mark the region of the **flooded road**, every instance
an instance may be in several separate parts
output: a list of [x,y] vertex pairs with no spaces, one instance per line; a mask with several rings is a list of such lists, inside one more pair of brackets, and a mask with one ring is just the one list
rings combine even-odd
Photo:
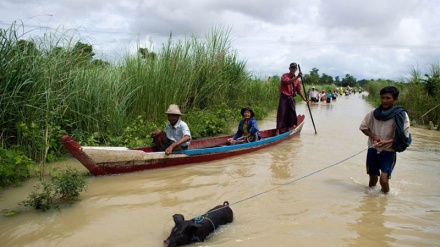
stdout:
[[[310,105],[317,132],[316,136],[306,105],[299,105],[297,111],[306,115],[306,121],[300,137],[291,141],[246,155],[213,162],[113,176],[88,178],[88,190],[80,195],[80,200],[71,206],[58,211],[41,212],[27,209],[13,217],[0,217],[0,246],[162,246],[162,242],[169,234],[174,224],[172,214],[179,213],[190,219],[225,201],[229,201],[234,212],[234,222],[221,227],[203,243],[196,243],[188,246],[434,246],[440,246],[440,132],[412,127],[413,142],[407,151],[397,154],[397,162],[390,184],[391,192],[386,196],[379,192],[380,188],[369,189],[365,165],[367,139],[358,128],[364,115],[374,108],[357,95],[342,96],[330,104]],[[0,210],[7,208],[16,208],[19,201],[26,199],[35,181],[30,180],[19,188],[8,189],[0,194]],[[259,122],[260,129],[273,128],[275,124],[275,114]],[[74,159],[64,163],[83,169]]]

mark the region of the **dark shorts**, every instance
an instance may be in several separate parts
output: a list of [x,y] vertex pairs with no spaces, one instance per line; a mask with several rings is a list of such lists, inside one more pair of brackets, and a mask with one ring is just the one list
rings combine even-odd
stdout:
[[367,152],[366,166],[367,172],[370,176],[376,176],[374,175],[380,176],[380,173],[383,172],[387,173],[389,179],[390,177],[391,179],[391,174],[394,168],[396,161],[396,152],[381,151],[380,153],[377,153],[377,150],[374,148],[369,148]]
[[[175,142],[171,140],[167,138],[167,139],[163,145],[162,149],[159,151],[164,151],[173,143]],[[188,146],[182,146],[181,144],[181,149],[183,150],[187,150],[188,148]]]

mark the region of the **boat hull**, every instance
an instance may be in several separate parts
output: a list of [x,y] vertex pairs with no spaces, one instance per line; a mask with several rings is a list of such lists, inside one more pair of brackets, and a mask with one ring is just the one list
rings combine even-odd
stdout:
[[195,140],[191,141],[189,149],[175,152],[167,156],[164,152],[157,152],[155,147],[147,147],[130,149],[123,147],[82,147],[69,136],[62,136],[62,142],[67,151],[78,160],[95,176],[108,175],[133,172],[145,170],[161,168],[212,161],[222,159],[233,156],[245,154],[269,147],[291,139],[299,135],[302,129],[304,122],[304,115],[298,115],[298,126],[286,132],[279,135],[275,136],[275,129],[266,130],[260,131],[263,140],[249,143],[234,145],[224,145],[230,136],[225,136]]

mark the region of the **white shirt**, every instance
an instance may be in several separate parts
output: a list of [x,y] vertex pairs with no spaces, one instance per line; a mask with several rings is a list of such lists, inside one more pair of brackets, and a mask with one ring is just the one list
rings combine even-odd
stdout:
[[[385,121],[381,121],[374,118],[373,110],[365,116],[359,128],[360,130],[364,130],[369,129],[373,134],[378,136],[382,140],[387,140],[394,139],[396,126],[394,118]],[[405,111],[405,115],[404,126],[405,134],[408,138],[409,132],[410,123],[408,114]],[[392,142],[379,148],[375,147],[378,151],[384,150],[387,151],[396,151],[392,147]],[[368,146],[371,147],[373,146],[374,142],[373,138],[369,137],[368,140]]]
[[[168,122],[165,129],[167,138],[175,142],[176,142],[182,138],[183,136],[188,135],[191,139],[191,134],[189,128],[187,124],[179,119],[175,125],[173,126]],[[190,140],[189,140],[186,142],[181,144],[182,147],[188,146],[190,142]]]

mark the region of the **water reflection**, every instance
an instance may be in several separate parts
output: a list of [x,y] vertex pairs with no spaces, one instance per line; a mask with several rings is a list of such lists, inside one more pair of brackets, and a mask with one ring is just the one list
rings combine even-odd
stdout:
[[252,165],[254,165],[254,162],[251,160],[240,160],[239,164],[237,166],[235,174],[242,178],[251,177],[255,175],[255,173],[252,168]]
[[370,189],[368,193],[360,202],[360,206],[354,210],[362,215],[353,223],[349,223],[348,225],[353,231],[357,233],[357,237],[349,242],[351,246],[391,246],[391,243],[396,240],[390,236],[393,230],[386,226],[386,220],[385,211],[388,204],[389,196],[377,194],[381,192],[373,192]]
[[295,159],[295,156],[291,145],[280,145],[276,147],[276,151],[272,153],[271,165],[270,166],[270,171],[274,180],[280,180],[278,179],[285,180],[290,179],[292,176],[291,165],[293,160]]
[[[81,194],[80,201],[59,213],[55,210],[43,213],[30,210],[10,218],[0,218],[0,246],[160,246],[163,239],[167,237],[173,225],[172,215],[179,212],[189,218],[200,214],[226,200],[240,203],[233,206],[235,220],[205,242],[191,246],[326,246],[429,246],[438,245],[440,224],[438,218],[440,200],[439,163],[440,131],[432,131],[421,128],[412,128],[413,143],[405,153],[398,154],[399,161],[391,181],[391,195],[387,196],[366,189],[368,177],[365,173],[365,152],[328,169],[322,170],[312,176],[308,175],[346,158],[366,148],[366,137],[357,129],[363,116],[374,108],[357,95],[342,96],[330,104],[312,105],[311,109],[318,134],[314,130],[307,108],[304,104],[298,104],[298,112],[306,115],[306,122],[299,138],[267,149],[218,161],[148,171],[117,176],[95,177],[88,178],[89,185],[86,193]],[[26,182],[24,187],[12,188],[1,193],[0,209],[13,208],[27,197],[33,185]],[[274,128],[276,113],[258,122],[261,129]],[[294,180],[287,186],[279,186]]]

